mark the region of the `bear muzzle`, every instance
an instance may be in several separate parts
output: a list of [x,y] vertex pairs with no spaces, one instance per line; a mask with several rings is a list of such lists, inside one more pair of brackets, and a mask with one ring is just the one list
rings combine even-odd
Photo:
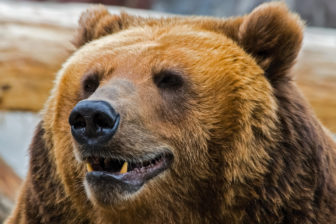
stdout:
[[[69,122],[75,147],[75,153],[79,161],[86,166],[85,183],[86,189],[93,198],[100,204],[113,204],[117,199],[122,200],[124,193],[130,194],[137,191],[149,180],[155,177],[170,167],[173,161],[173,154],[170,147],[159,141],[154,140],[152,135],[145,134],[145,129],[138,123],[137,135],[141,135],[141,143],[132,142],[132,138],[133,134],[127,132],[120,126],[121,120],[120,116],[116,111],[111,104],[103,100],[82,100],[73,109],[69,117]],[[134,124],[124,120],[123,124],[124,128],[130,125],[134,128]],[[134,148],[129,148],[125,142],[138,147]],[[107,195],[113,195],[109,201]],[[133,128],[125,128],[129,131]],[[120,136],[128,136],[126,139]]]

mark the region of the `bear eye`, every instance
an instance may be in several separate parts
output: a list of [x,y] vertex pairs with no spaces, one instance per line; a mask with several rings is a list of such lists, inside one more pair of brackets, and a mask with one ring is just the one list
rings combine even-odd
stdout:
[[169,89],[176,90],[180,88],[183,84],[184,83],[183,79],[180,75],[173,71],[164,70],[154,75],[154,76],[153,80],[157,87],[161,89]]
[[82,84],[83,91],[85,95],[90,95],[98,88],[99,84],[99,78],[97,74],[92,74],[94,75],[89,75],[84,78]]

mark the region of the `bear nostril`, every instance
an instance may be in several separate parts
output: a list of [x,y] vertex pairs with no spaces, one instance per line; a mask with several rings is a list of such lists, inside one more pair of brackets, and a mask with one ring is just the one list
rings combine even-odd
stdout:
[[93,123],[98,127],[104,129],[109,129],[113,128],[114,122],[107,116],[103,113],[96,113],[93,117]]
[[73,127],[75,129],[81,129],[86,127],[86,123],[85,119],[82,115],[78,114],[76,114],[70,123]]

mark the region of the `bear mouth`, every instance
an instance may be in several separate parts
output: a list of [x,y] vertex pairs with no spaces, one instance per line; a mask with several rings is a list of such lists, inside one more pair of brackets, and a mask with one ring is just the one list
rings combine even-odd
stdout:
[[110,178],[111,181],[125,185],[141,186],[147,181],[153,178],[167,169],[168,169],[171,164],[174,156],[170,153],[166,152],[157,155],[152,159],[146,160],[136,159],[138,160],[115,158],[108,158],[91,156],[84,159],[86,165],[87,175],[86,173],[87,179],[101,179],[102,175],[107,182]]

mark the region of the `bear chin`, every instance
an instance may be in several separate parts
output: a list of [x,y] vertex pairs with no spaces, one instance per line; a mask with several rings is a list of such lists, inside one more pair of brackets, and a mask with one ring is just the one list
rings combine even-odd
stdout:
[[118,204],[125,200],[140,190],[143,186],[143,184],[138,184],[134,185],[125,183],[126,182],[121,181],[110,175],[104,172],[93,171],[93,172],[86,174],[84,181],[85,190],[88,197],[94,204],[102,207],[106,207]]

